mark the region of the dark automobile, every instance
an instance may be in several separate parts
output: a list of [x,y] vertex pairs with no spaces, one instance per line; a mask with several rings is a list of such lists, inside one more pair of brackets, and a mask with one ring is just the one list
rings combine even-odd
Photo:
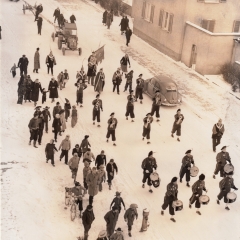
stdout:
[[162,105],[171,106],[175,106],[179,104],[181,104],[182,100],[180,93],[178,91],[178,87],[176,83],[170,78],[166,76],[159,75],[152,78],[144,81],[144,92],[152,98],[154,98],[155,94],[156,91],[159,90],[161,95],[162,101]]

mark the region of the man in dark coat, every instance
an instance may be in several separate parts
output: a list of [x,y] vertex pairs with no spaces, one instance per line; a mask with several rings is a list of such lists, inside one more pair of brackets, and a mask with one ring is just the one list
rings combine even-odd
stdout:
[[144,188],[145,186],[146,180],[149,187],[149,192],[151,193],[153,192],[151,188],[152,184],[152,182],[150,178],[151,173],[153,173],[153,171],[157,169],[157,165],[156,160],[153,156],[153,151],[150,151],[147,158],[144,159],[142,163],[143,174],[142,187]]
[[168,206],[169,210],[169,213],[172,217],[170,219],[171,221],[176,222],[176,221],[173,217],[175,214],[175,213],[174,209],[172,205],[173,205],[173,201],[177,200],[178,191],[177,178],[178,177],[173,177],[171,181],[167,186],[167,191],[164,198],[164,202],[162,206],[161,216],[162,215],[164,215],[164,211]]
[[153,117],[152,119],[151,113],[147,113],[149,114],[146,114],[146,116],[143,120],[144,124],[143,127],[143,131],[142,136],[143,136],[142,140],[144,141],[145,137],[146,137],[148,141],[147,140],[147,144],[150,144],[150,136],[151,128],[151,124],[153,121]]
[[127,47],[130,42],[130,40],[132,35],[132,31],[128,26],[125,34],[126,36],[126,43]]
[[58,19],[60,15],[60,9],[57,7],[54,12],[53,17],[55,17],[54,22],[55,24],[56,19]]
[[60,14],[57,20],[58,20],[58,24],[61,29],[64,24],[65,20],[63,14]]
[[192,163],[194,167],[194,163],[193,156],[191,154],[191,150],[187,150],[185,154],[187,154],[183,157],[182,161],[182,165],[180,171],[180,181],[182,184],[182,179],[186,173],[186,180],[187,184],[185,184],[189,187],[190,187],[189,183],[190,179],[190,171],[191,165]]
[[26,92],[26,79],[25,81],[26,74],[25,76],[23,75],[22,74],[18,83],[18,91],[17,89],[18,95],[18,99],[17,104],[21,104],[23,103],[23,99]]
[[151,100],[153,100],[151,112],[151,116],[155,115],[153,114],[156,113],[157,122],[159,122],[160,114],[159,115],[160,107],[162,102],[161,97],[159,90],[158,89],[155,93],[155,97]]
[[42,112],[41,112],[38,119],[39,123],[38,136],[38,144],[41,145],[43,133],[44,125],[44,118]]
[[114,177],[114,174],[115,170],[117,175],[118,171],[118,168],[115,162],[114,163],[114,159],[110,159],[109,163],[107,164],[106,168],[108,179],[107,181],[109,186],[109,190],[111,190],[112,181]]
[[140,74],[136,81],[137,85],[136,86],[135,94],[136,102],[138,98],[140,99],[140,103],[142,104],[143,96],[144,80],[142,78],[143,74]]
[[118,219],[119,214],[118,210],[116,206],[113,206],[111,211],[107,212],[105,216],[104,217],[105,220],[107,225],[106,228],[108,237],[110,237],[114,232]]
[[222,119],[220,119],[219,118],[218,123],[214,124],[212,131],[212,141],[213,151],[216,152],[216,146],[218,146],[220,144],[222,136],[223,136],[225,129],[224,130],[224,125],[222,123]]
[[102,150],[100,155],[97,155],[97,156],[95,163],[95,167],[96,165],[98,170],[99,170],[101,165],[105,165],[106,167],[106,155],[105,155],[103,150]]
[[34,145],[32,145],[36,148],[37,148],[36,143],[38,135],[39,122],[38,119],[39,115],[36,113],[34,113],[34,116],[30,121],[28,125],[30,132],[30,138],[29,145],[31,145],[31,141],[33,140],[34,141]]
[[118,209],[119,215],[121,211],[121,205],[123,205],[125,211],[126,209],[125,204],[121,196],[120,197],[121,193],[117,191],[116,194],[116,195],[112,201],[110,205],[110,210],[112,206],[112,205],[116,207]]
[[89,231],[93,222],[95,219],[95,217],[93,211],[93,207],[92,205],[88,205],[86,209],[83,213],[82,217],[82,221],[84,228],[84,240],[87,240],[89,235],[88,234]]
[[18,66],[20,69],[20,74],[21,76],[24,72],[25,75],[27,75],[27,71],[28,63],[29,63],[28,58],[27,59],[25,55],[24,55],[19,59]]
[[75,15],[73,13],[70,17],[70,21],[71,23],[75,23],[76,19]]
[[42,91],[42,89],[41,84],[37,78],[33,83],[32,81],[31,92],[31,99],[34,103],[34,106],[36,106],[39,99],[39,91],[43,92]]
[[95,101],[94,99],[92,103],[94,107],[93,108],[93,125],[95,125],[95,121],[97,117],[97,119],[98,125],[96,126],[100,127],[100,108],[102,112],[103,110],[103,106],[101,98],[100,100],[100,95],[98,94],[97,93],[96,97]]
[[34,67],[33,72],[34,72],[38,73],[38,69],[40,69],[40,59],[39,48],[37,48],[35,53],[34,56]]
[[178,113],[174,115],[175,120],[173,125],[172,132],[171,136],[174,137],[174,133],[177,132],[176,135],[178,136],[177,140],[180,141],[181,131],[181,125],[184,119],[183,113],[182,115],[181,113],[181,109],[178,109],[177,112]]
[[31,79],[29,74],[26,79],[26,85],[25,83],[26,89],[26,90],[24,98],[25,102],[28,100],[30,103],[31,101],[31,97],[32,85],[33,81]]
[[58,134],[61,130],[61,126],[60,115],[58,114],[57,113],[54,117],[54,119],[52,125],[54,136],[55,142],[57,142],[57,136]]
[[124,92],[127,91],[129,85],[129,93],[130,93],[132,89],[132,85],[133,73],[135,71],[131,70],[129,73],[125,74],[126,80],[125,89],[124,87]]
[[113,146],[116,146],[116,142],[115,144],[116,139],[115,132],[118,122],[116,118],[114,117],[115,113],[111,113],[110,115],[111,117],[108,121],[108,129],[106,137],[108,139],[106,140],[108,143],[110,136],[112,136]]
[[51,161],[52,166],[56,167],[55,166],[54,159],[54,150],[58,152],[57,148],[55,146],[53,138],[52,140],[51,138],[50,143],[47,144],[45,148],[46,160],[46,162],[47,164],[50,159]]
[[55,107],[53,109],[53,113],[52,114],[54,118],[56,114],[60,114],[59,113],[62,109],[62,108],[59,102],[57,102]]
[[108,13],[106,9],[103,14],[102,22],[104,26],[105,25],[106,26],[107,17],[107,13]]
[[37,20],[38,34],[41,35],[42,25],[43,20],[42,17],[39,17]]
[[129,233],[128,234],[130,238],[132,236],[131,233],[133,223],[135,218],[137,219],[138,217],[137,209],[137,205],[135,204],[131,204],[129,209],[127,209],[124,215],[124,219],[126,223],[127,221],[128,229]]
[[121,26],[120,32],[121,30],[121,36],[126,30],[126,23],[125,18],[123,15],[120,23],[119,26]]
[[231,159],[229,154],[226,150],[226,146],[224,146],[221,148],[221,152],[218,153],[216,157],[216,160],[217,162],[213,177],[214,179],[216,178],[215,174],[216,176],[219,172],[220,170],[220,176],[223,177],[224,177],[225,173],[224,172],[224,167],[227,163],[227,160],[231,165]]
[[[48,121],[52,121],[51,120],[51,115],[49,111],[49,107],[46,106],[42,112],[44,119],[45,128],[45,132],[48,133]],[[49,120],[48,119],[49,117]]]
[[49,83],[48,89],[49,91],[49,98],[52,98],[52,102],[56,101],[53,99],[58,98],[58,83],[53,77]]
[[127,101],[126,111],[126,115],[125,113],[126,119],[127,121],[128,119],[129,114],[132,119],[132,122],[134,122],[135,115],[134,112],[134,104],[135,98],[133,94],[134,91],[132,90],[131,89],[130,94],[127,98],[128,102]]
[[113,84],[113,92],[115,92],[116,87],[117,89],[117,94],[120,94],[119,87],[122,81],[122,75],[120,71],[120,68],[118,68],[116,72],[114,72],[112,80]]
[[43,7],[42,4],[39,4],[36,9],[35,18],[35,22],[38,18],[39,14],[43,11]]

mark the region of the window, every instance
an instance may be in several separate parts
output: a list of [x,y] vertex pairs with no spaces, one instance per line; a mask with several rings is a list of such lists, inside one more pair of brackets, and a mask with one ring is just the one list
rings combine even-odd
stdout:
[[228,1],[226,0],[197,0],[197,2],[210,3],[225,3]]
[[211,32],[215,31],[214,30],[215,22],[215,20],[211,20],[203,19],[202,22],[201,27]]
[[142,18],[149,22],[153,23],[154,12],[155,6],[151,4],[146,2],[145,0],[143,3],[142,14]]
[[159,21],[159,26],[164,30],[165,30],[170,33],[172,30],[173,21],[173,17],[174,15],[170,13],[163,10],[160,10]]
[[233,31],[234,32],[240,32],[240,20],[236,20],[235,22],[234,20]]

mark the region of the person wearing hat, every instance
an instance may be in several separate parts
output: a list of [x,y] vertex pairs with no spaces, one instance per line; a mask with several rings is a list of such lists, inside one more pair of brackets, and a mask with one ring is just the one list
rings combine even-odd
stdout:
[[70,136],[68,135],[67,134],[64,140],[63,139],[59,147],[59,151],[61,149],[60,161],[61,161],[62,158],[65,157],[65,163],[67,166],[68,162],[68,153],[71,148],[71,141],[69,140]]
[[27,75],[27,71],[28,63],[29,63],[28,59],[25,55],[21,55],[23,56],[19,59],[18,66],[20,69],[20,76],[24,73],[26,75]]
[[175,211],[172,205],[173,205],[173,201],[177,200],[178,190],[177,177],[173,177],[171,181],[167,186],[167,191],[164,198],[164,202],[162,206],[161,215],[164,215],[164,209],[165,211],[168,206],[169,210],[169,214],[173,217],[170,218],[171,221],[176,222],[175,218],[173,216],[175,215]]
[[124,54],[126,55],[122,57],[120,61],[122,72],[126,73],[128,71],[127,66],[129,63],[129,68],[131,68],[131,66],[128,54]]
[[88,205],[86,209],[83,213],[82,217],[82,221],[84,228],[84,239],[87,240],[89,235],[88,233],[94,220],[95,220],[95,217],[93,211],[93,207],[92,205]]
[[35,113],[38,114],[39,118],[42,112],[41,111],[41,106],[36,106],[35,109],[34,115]]
[[94,87],[94,91],[99,93],[100,94],[103,90],[103,88],[105,84],[105,75],[103,71],[103,68],[100,68],[100,69],[96,76]]
[[43,133],[44,127],[44,117],[41,111],[38,118],[39,124],[38,134],[38,138],[37,140],[39,145],[41,145]]
[[151,124],[153,121],[153,117],[152,119],[151,113],[147,113],[149,114],[146,114],[146,116],[143,120],[144,124],[143,127],[143,131],[142,136],[143,136],[142,140],[146,139],[144,138],[146,137],[148,141],[147,140],[147,144],[150,144],[150,136],[151,128]]
[[110,159],[109,163],[106,166],[106,168],[108,179],[107,181],[109,186],[109,190],[111,190],[112,181],[112,179],[113,181],[115,170],[117,175],[118,171],[118,168],[115,162],[114,163],[114,159]]
[[38,120],[39,115],[38,113],[34,113],[33,117],[30,121],[28,125],[28,127],[30,131],[30,138],[29,145],[31,145],[31,142],[33,139],[34,143],[33,145],[36,149],[37,148],[36,143],[38,136],[39,121]]
[[65,69],[63,75],[63,88],[65,88],[66,84],[67,83],[69,79],[69,75],[67,71],[67,69]]
[[43,10],[42,4],[39,4],[36,8],[35,17],[35,21],[37,21],[39,15]]
[[31,79],[30,75],[28,75],[25,80],[26,80],[25,83],[25,90],[24,99],[26,103],[28,99],[29,102],[31,102],[31,98],[32,86],[33,81]]
[[213,176],[214,180],[220,171],[220,177],[224,177],[224,166],[227,164],[227,160],[231,165],[231,159],[229,154],[226,150],[226,148],[228,147],[224,146],[221,148],[221,152],[218,153],[216,157],[216,166]]
[[118,208],[115,205],[114,207],[113,205],[112,210],[108,211],[105,215],[104,218],[106,222],[106,228],[108,237],[109,237],[113,234],[118,220],[119,214]]
[[88,191],[88,186],[86,180],[87,175],[91,172],[91,168],[89,162],[87,161],[84,162],[83,175],[83,181],[84,189],[85,187]]
[[127,47],[130,42],[131,37],[132,35],[132,31],[129,26],[128,26],[126,30],[125,37],[126,35],[126,45]]
[[71,119],[71,127],[73,128],[77,123],[78,117],[78,113],[75,105],[72,106]]
[[37,48],[35,53],[34,56],[34,65],[33,74],[34,72],[38,73],[38,69],[40,69],[40,59],[39,48]]
[[54,118],[56,114],[60,114],[59,113],[62,109],[62,108],[59,102],[57,102],[55,107],[53,109],[53,113],[52,114]]
[[[191,206],[195,201],[195,208],[198,208],[198,210],[201,206],[201,204],[199,200],[200,196],[204,195],[203,194],[203,191],[207,192],[206,188],[205,187],[205,183],[204,178],[205,180],[205,176],[206,175],[202,174],[199,176],[199,180],[196,181],[192,186],[192,195],[190,199],[189,200],[189,208],[193,207]],[[199,214],[200,216],[201,214],[201,212],[199,210],[195,212]]]
[[69,116],[70,118],[70,113],[71,105],[68,99],[66,97],[65,99],[66,103],[64,105],[65,115],[66,123],[68,119]]
[[100,127],[100,108],[102,112],[103,110],[103,104],[99,94],[98,95],[97,93],[96,98],[97,99],[93,100],[92,105],[94,106],[93,109],[93,125],[95,125],[95,121],[97,117],[98,126],[97,124],[97,127]]
[[15,63],[14,64],[10,70],[10,72],[12,73],[13,79],[16,75],[16,69],[18,68]]
[[80,107],[83,107],[83,89],[84,91],[87,87],[87,86],[81,78],[75,85],[77,87],[76,96],[76,100],[77,106],[80,102]]
[[138,217],[137,209],[137,205],[136,204],[132,204],[131,203],[130,208],[127,209],[124,215],[124,219],[126,223],[127,221],[128,229],[128,233],[129,237],[132,237],[131,232],[133,223],[135,218],[137,219]]
[[93,161],[95,161],[95,157],[93,153],[92,153],[90,148],[86,149],[88,150],[83,154],[83,162],[88,161],[89,163],[89,165],[92,161],[93,158]]
[[89,135],[85,135],[84,138],[81,143],[80,147],[81,151],[83,154],[84,155],[86,151],[87,151],[90,146],[91,148],[91,146],[88,139],[89,137]]
[[162,103],[160,91],[158,89],[155,93],[155,97],[151,100],[153,100],[151,112],[151,116],[155,115],[154,114],[154,113],[156,114],[157,122],[159,122],[160,114],[159,114],[161,103]]
[[99,155],[97,155],[95,163],[95,165],[99,171],[101,165],[106,166],[106,154],[105,156],[104,151],[103,149]]
[[56,147],[55,146],[54,141],[55,140],[51,139],[49,144],[48,142],[45,148],[46,160],[46,162],[47,164],[50,159],[51,161],[51,163],[53,167],[55,167],[54,156],[55,151],[59,152],[58,151]]
[[127,121],[128,119],[129,114],[132,119],[132,122],[134,122],[135,115],[134,112],[134,106],[135,98],[133,93],[135,92],[132,90],[131,89],[130,94],[127,98],[128,102],[127,101],[126,111],[126,115],[125,113],[126,119]]
[[172,133],[171,131],[171,136],[174,137],[174,133],[177,132],[176,135],[178,136],[177,140],[180,141],[181,131],[181,126],[182,122],[184,119],[183,113],[182,115],[181,113],[181,109],[178,109],[176,114],[174,116],[175,120],[173,124]]
[[64,81],[63,77],[64,79],[63,71],[62,71],[58,74],[57,79],[57,80],[60,90],[62,90],[63,86],[63,81]]
[[84,84],[86,80],[86,74],[84,70],[83,66],[82,66],[80,71],[78,71],[76,77],[76,78],[78,84],[81,79]]
[[77,145],[76,143],[75,148],[73,148],[72,153],[73,156],[75,152],[76,154],[77,152],[78,157],[81,158],[82,153],[80,148],[78,143]]
[[38,31],[38,35],[41,35],[42,26],[43,18],[42,17],[38,17],[37,21],[36,19],[37,23]]
[[122,81],[122,75],[120,71],[120,68],[118,68],[116,72],[115,71],[112,78],[113,86],[113,92],[115,92],[116,87],[117,89],[117,94],[121,94],[120,93],[119,87]]
[[91,81],[91,85],[94,86],[94,83],[97,69],[98,61],[97,63],[96,53],[93,51],[91,55],[89,56],[88,61],[88,70],[87,74],[88,80],[88,84],[90,84],[90,79]]
[[70,17],[70,21],[71,23],[75,23],[76,19],[75,15],[73,13]]
[[189,150],[184,153],[187,154],[183,157],[182,161],[182,165],[180,171],[180,181],[182,184],[182,179],[186,173],[186,180],[187,184],[185,184],[189,187],[190,187],[189,183],[190,179],[190,173],[191,165],[192,163],[194,167],[195,166],[194,163],[193,156],[191,154],[191,150]]
[[107,231],[105,230],[101,230],[99,233],[97,240],[108,240],[107,235]]
[[59,7],[57,7],[54,12],[53,15],[54,18],[55,16],[54,20],[54,24],[55,23],[57,19],[58,19],[60,15],[60,11]]
[[113,204],[114,207],[118,207],[117,208],[120,215],[121,209],[121,203],[123,206],[125,211],[126,209],[125,204],[121,196],[120,196],[121,194],[122,193],[117,191],[115,196],[110,205],[110,210]]
[[61,125],[60,116],[59,114],[55,114],[54,119],[52,125],[54,135],[54,139],[56,143],[57,141],[57,136],[58,134],[61,130]]
[[218,123],[214,124],[212,131],[212,141],[213,151],[216,152],[216,146],[218,146],[220,144],[222,136],[223,136],[225,129],[223,124],[222,123],[222,119],[220,119],[219,118]]
[[104,169],[104,165],[100,165],[99,169],[98,170],[98,174],[100,178],[99,188],[99,192],[103,191],[102,190],[102,183],[104,182],[105,184],[106,178],[106,171]]
[[121,228],[117,228],[115,231],[115,233],[114,233],[110,236],[109,240],[124,240],[123,231],[122,232]]
[[143,174],[142,187],[143,189],[145,186],[146,180],[149,187],[149,192],[151,193],[153,192],[151,188],[152,184],[152,182],[150,178],[151,173],[153,173],[153,171],[157,169],[157,165],[156,160],[153,156],[153,151],[150,151],[147,158],[146,158],[142,161],[142,165],[141,166],[143,170]]
[[48,133],[48,121],[51,121],[51,115],[49,109],[49,107],[47,106],[43,109],[42,113],[44,118],[45,132]]
[[138,98],[140,99],[140,103],[142,104],[143,96],[144,80],[142,78],[142,74],[140,74],[136,81],[137,85],[136,84],[135,96],[136,102]]
[[234,180],[232,176],[233,174],[233,172],[231,172],[223,178],[219,183],[220,192],[218,196],[217,197],[217,204],[220,204],[220,201],[223,197],[224,199],[225,204],[226,202],[226,206],[225,208],[226,210],[230,210],[228,206],[228,200],[227,195],[231,190],[231,188],[235,190],[239,190],[238,189],[234,184]]
[[23,103],[23,99],[26,91],[26,79],[24,75],[21,75],[20,79],[18,83],[18,89],[17,91],[18,95],[18,99],[17,104],[21,104]]
[[42,88],[41,84],[37,78],[32,84],[31,87],[31,99],[34,103],[34,106],[36,106],[39,99],[39,94],[40,90],[42,93]]
[[132,90],[132,86],[133,72],[135,71],[131,70],[129,73],[125,74],[126,79],[126,83],[124,88],[124,92],[127,91],[127,90],[129,86],[129,94]]
[[51,78],[51,82],[50,80],[48,88],[49,92],[49,98],[51,98],[52,100],[52,102],[56,101],[53,99],[57,98],[58,98],[58,86],[59,88],[58,82],[54,79],[56,78]]
[[56,60],[51,50],[48,56],[47,54],[46,61],[46,63],[48,71],[48,75],[49,74],[49,70],[51,70],[52,77],[53,75],[53,68],[55,64],[56,66]]
[[45,88],[42,88],[42,103],[43,105],[45,101],[46,103],[46,96],[47,92],[48,92],[50,91],[46,91]]
[[116,140],[115,132],[118,122],[116,118],[114,117],[115,113],[111,113],[110,116],[111,117],[108,121],[108,129],[106,137],[107,138],[106,142],[108,142],[110,137],[111,136],[112,136],[113,146],[116,146],[115,142]]
[[74,183],[76,180],[78,169],[80,159],[77,152],[76,151],[73,155],[73,157],[69,160],[68,164],[70,169],[72,173],[72,178],[74,179]]
[[86,178],[86,182],[88,186],[89,202],[90,205],[94,204],[93,203],[94,195],[95,197],[98,193],[99,189],[99,184],[101,180],[98,174],[96,167],[93,167],[91,171],[88,174]]

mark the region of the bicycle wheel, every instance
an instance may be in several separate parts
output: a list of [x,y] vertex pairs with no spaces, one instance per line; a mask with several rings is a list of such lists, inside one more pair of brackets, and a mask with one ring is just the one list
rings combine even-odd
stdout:
[[71,214],[71,219],[73,222],[76,216],[76,205],[74,202],[71,206],[70,212]]
[[65,205],[68,206],[69,206],[70,201],[70,197],[69,192],[65,191]]

